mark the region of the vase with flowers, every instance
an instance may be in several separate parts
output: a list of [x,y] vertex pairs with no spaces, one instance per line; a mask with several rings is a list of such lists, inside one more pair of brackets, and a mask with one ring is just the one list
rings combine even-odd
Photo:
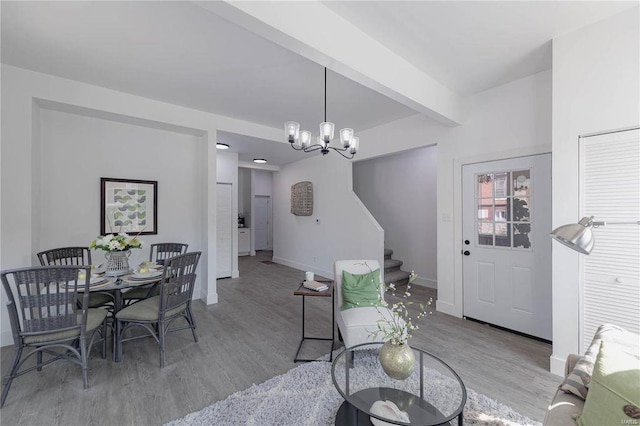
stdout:
[[99,236],[91,242],[90,249],[100,249],[106,252],[105,256],[107,260],[106,276],[117,276],[127,274],[130,270],[128,259],[131,253],[130,249],[143,248],[143,242],[138,239],[138,235],[130,237],[127,233],[121,232],[117,234],[108,234],[104,236]]
[[[426,304],[420,303],[418,312],[413,317],[408,307],[415,304],[409,300],[410,295],[411,283],[417,278],[417,274],[412,271],[400,301],[392,304],[389,308],[391,315],[381,315],[381,319],[377,321],[377,329],[369,334],[376,340],[381,336],[385,342],[379,351],[379,359],[382,367],[386,374],[393,378],[400,380],[407,379],[415,369],[415,356],[408,342],[412,336],[412,332],[420,328],[416,323],[432,312],[427,310],[432,303],[432,298],[428,300]],[[390,292],[392,296],[396,296],[396,286],[392,283],[384,285],[386,292]]]

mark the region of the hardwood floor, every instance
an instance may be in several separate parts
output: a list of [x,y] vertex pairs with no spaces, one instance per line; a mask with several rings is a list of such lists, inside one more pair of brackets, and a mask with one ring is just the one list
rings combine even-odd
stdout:
[[[195,344],[189,330],[172,333],[167,340],[167,365],[160,370],[157,346],[150,338],[125,343],[123,348],[124,360],[120,363],[101,359],[96,347],[90,360],[90,389],[83,390],[80,366],[66,362],[56,362],[39,373],[35,371],[15,379],[4,407],[0,412],[0,423],[7,425],[114,425],[148,425],[161,424],[200,409],[233,393],[264,381],[296,366],[292,360],[300,339],[301,297],[292,294],[304,277],[304,272],[276,264],[261,263],[270,260],[271,252],[263,252],[254,257],[240,257],[240,278],[218,280],[219,304],[206,306],[200,301],[194,302],[194,314],[198,324],[199,342]],[[506,404],[535,420],[542,421],[547,406],[560,380],[548,372],[550,345],[487,326],[435,312],[424,320],[411,343],[435,354],[456,370],[468,387]],[[307,332],[311,335],[330,335],[330,298],[306,298]],[[302,357],[315,357],[327,352],[331,342],[309,342],[301,353]],[[412,299],[417,302],[435,296],[434,290],[413,286]],[[10,364],[12,347],[3,347],[1,351],[2,374]]]

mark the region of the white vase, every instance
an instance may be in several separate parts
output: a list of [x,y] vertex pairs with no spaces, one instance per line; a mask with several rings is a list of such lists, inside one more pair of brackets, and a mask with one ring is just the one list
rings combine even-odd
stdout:
[[105,256],[107,260],[107,267],[105,275],[110,276],[118,276],[127,274],[130,270],[129,261],[128,259],[131,254],[130,250],[123,251],[107,252],[106,251]]

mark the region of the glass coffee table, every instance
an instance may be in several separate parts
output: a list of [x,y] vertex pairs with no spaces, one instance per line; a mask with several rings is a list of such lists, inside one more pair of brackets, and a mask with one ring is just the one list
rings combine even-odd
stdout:
[[[388,424],[429,426],[447,424],[456,418],[459,425],[463,423],[463,411],[466,400],[466,388],[457,373],[440,359],[420,349],[413,348],[416,360],[416,368],[410,377],[404,380],[395,380],[385,374],[378,359],[378,353],[383,342],[361,344],[346,349],[335,357],[332,366],[332,379],[335,387],[345,400],[337,412],[335,421],[335,425],[384,425]],[[391,416],[372,413],[372,406],[377,401],[390,401],[407,414],[409,421],[395,419]],[[381,413],[378,407],[374,412]]]

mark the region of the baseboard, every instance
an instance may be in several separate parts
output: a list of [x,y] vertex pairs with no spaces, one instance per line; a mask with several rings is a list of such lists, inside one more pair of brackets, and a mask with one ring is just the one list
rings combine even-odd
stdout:
[[413,281],[412,285],[417,285],[437,290],[437,282],[436,280],[428,279],[418,277]]
[[238,278],[239,276],[239,270],[236,270],[232,271],[231,279],[232,278]]
[[333,271],[326,271],[310,265],[305,264],[274,256],[272,259],[273,262],[277,263],[296,269],[303,271],[310,271],[316,274],[329,279],[333,279]]
[[217,293],[210,294],[206,294],[205,292],[201,293],[201,300],[207,305],[217,304],[218,302],[218,297]]
[[566,357],[562,358],[551,355],[550,358],[550,372],[555,375],[562,377],[564,377],[564,376]]
[[442,300],[436,300],[436,311],[444,313],[452,316],[459,317],[461,316],[457,313],[457,311],[455,305],[451,303],[440,301]]

